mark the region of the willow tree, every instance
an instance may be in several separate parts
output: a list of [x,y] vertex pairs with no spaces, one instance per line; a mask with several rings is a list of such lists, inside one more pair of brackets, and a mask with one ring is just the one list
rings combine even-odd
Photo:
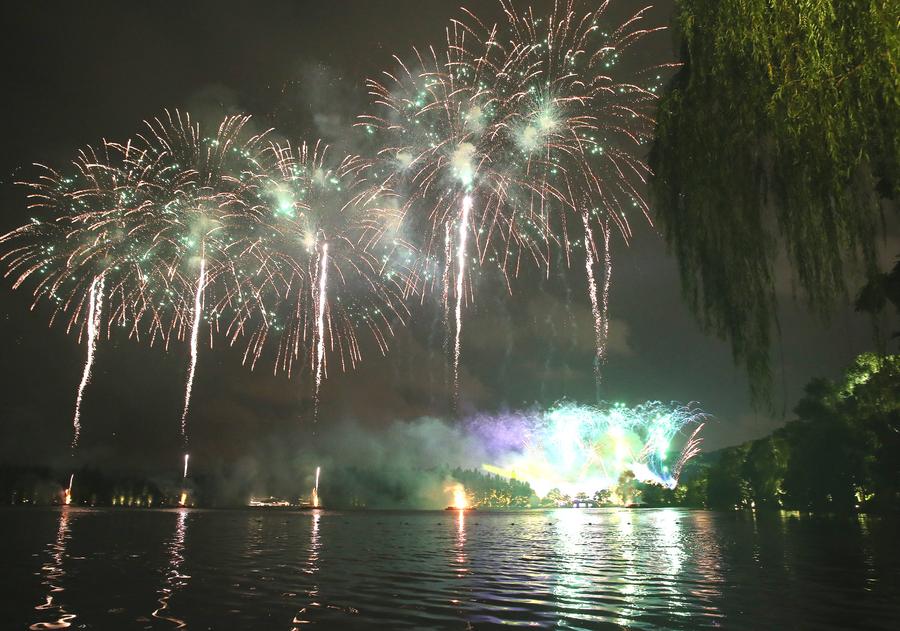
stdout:
[[898,199],[900,106],[900,0],[680,0],[675,26],[682,43],[684,64],[661,100],[652,158],[656,210],[667,241],[678,260],[686,299],[706,330],[730,341],[735,360],[747,368],[755,401],[767,401],[770,381],[769,353],[776,321],[775,266],[785,253],[801,296],[810,308],[824,316],[846,292],[846,274],[850,266],[874,269],[877,238],[883,227],[884,199]]

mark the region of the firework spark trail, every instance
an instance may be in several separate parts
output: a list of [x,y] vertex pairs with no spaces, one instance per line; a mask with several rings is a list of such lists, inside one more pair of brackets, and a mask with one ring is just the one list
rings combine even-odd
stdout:
[[189,456],[190,455],[186,453],[184,456],[184,461],[183,478],[186,478],[188,473]]
[[200,261],[200,270],[194,295],[193,316],[190,337],[190,361],[185,390],[184,405],[181,421],[181,432],[183,443],[187,444],[187,420],[198,355],[198,341],[203,302],[203,293],[206,282],[206,260],[203,256]]
[[591,304],[595,337],[594,373],[598,391],[601,383],[601,366],[606,342],[603,325],[603,319],[597,293],[597,288],[594,269],[593,239],[588,214],[582,214],[585,232],[585,270],[587,275],[589,296]]
[[681,473],[688,460],[700,453],[702,440],[698,435],[704,426],[704,423],[700,423],[691,435],[689,440],[682,452],[680,458],[672,469],[673,474],[677,480]]
[[87,323],[87,355],[82,377],[77,390],[75,409],[73,419],[74,434],[71,446],[73,451],[77,446],[81,429],[81,408],[84,390],[90,381],[96,351],[97,335],[101,323],[104,282],[105,277],[101,274],[92,281],[90,290]]
[[610,315],[609,317],[609,294],[611,282],[612,270],[612,260],[610,246],[610,228],[608,222],[604,222],[602,227],[604,247],[604,274],[602,295],[602,337],[604,341],[603,354],[601,358],[601,362],[605,362],[609,335]]
[[455,336],[453,360],[453,397],[454,405],[458,404],[459,390],[459,368],[462,322],[462,305],[464,298],[464,281],[466,270],[467,241],[469,216],[473,201],[471,195],[466,194],[462,201],[462,212],[460,220],[458,236],[456,292],[455,319]]
[[588,283],[588,291],[591,304],[595,337],[595,348],[594,371],[597,393],[597,401],[601,399],[602,370],[606,360],[609,336],[609,291],[611,282],[612,266],[610,247],[610,230],[608,222],[603,222],[601,229],[603,240],[603,271],[602,290],[598,293],[597,283],[594,272],[594,266],[596,262],[595,245],[587,213],[583,213],[582,217],[585,231],[585,266]]
[[318,289],[316,295],[316,363],[314,401],[314,420],[318,418],[319,395],[323,373],[325,350],[325,313],[327,294],[328,264],[329,260],[327,243],[322,243],[318,274]]

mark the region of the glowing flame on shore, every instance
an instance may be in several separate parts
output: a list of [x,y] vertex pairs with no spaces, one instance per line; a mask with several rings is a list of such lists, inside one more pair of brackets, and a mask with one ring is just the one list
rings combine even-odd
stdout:
[[179,502],[179,506],[181,507],[185,507],[187,505],[187,501],[188,495],[186,491],[183,491],[180,496]]
[[72,498],[72,489],[74,478],[74,472],[70,477],[69,485],[65,491],[64,504],[67,506],[71,504]]
[[316,467],[315,485],[311,494],[311,503],[314,508],[319,508],[321,504],[318,490],[319,484],[320,471],[321,467]]
[[470,508],[469,501],[465,489],[462,484],[456,484],[444,489],[447,491],[452,493],[453,499],[450,508],[458,510],[465,510]]

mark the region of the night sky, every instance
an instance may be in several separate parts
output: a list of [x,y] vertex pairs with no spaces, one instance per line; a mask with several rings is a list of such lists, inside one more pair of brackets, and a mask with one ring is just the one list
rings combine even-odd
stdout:
[[[413,44],[439,43],[447,20],[457,14],[456,3],[433,0],[357,0],[353,2],[268,2],[254,7],[220,2],[160,3],[4,3],[2,40],[5,114],[0,169],[3,232],[28,220],[23,189],[12,182],[33,176],[32,162],[63,167],[81,145],[135,134],[144,118],[159,115],[164,107],[188,109],[203,121],[238,112],[252,113],[257,128],[275,127],[290,138],[317,138],[353,145],[345,136],[366,103],[364,79],[392,66],[391,53],[407,54]],[[788,274],[780,282],[782,346],[773,350],[776,413],[753,411],[744,374],[733,366],[728,345],[703,335],[681,299],[677,267],[656,230],[635,221],[636,237],[630,248],[614,244],[611,347],[604,383],[605,398],[634,403],[649,399],[697,403],[717,418],[705,430],[707,450],[765,435],[788,419],[805,383],[813,376],[836,377],[854,355],[873,346],[870,321],[843,307],[827,326],[797,306]],[[591,317],[582,274],[564,271],[523,277],[510,298],[488,277],[476,289],[476,303],[467,310],[463,337],[461,414],[550,404],[564,396],[588,403],[594,398]],[[150,469],[170,465],[180,449],[178,427],[187,357],[187,345],[175,343],[168,352],[125,339],[100,342],[93,382],[85,393],[81,458],[97,465]],[[0,461],[55,463],[68,457],[73,402],[85,351],[59,324],[48,330],[46,309],[29,312],[29,291],[10,292],[7,278],[0,293],[0,337],[4,342],[0,372]],[[191,415],[192,451],[199,460],[227,462],[290,436],[302,442],[309,387],[273,375],[265,361],[252,373],[240,365],[240,352],[222,345],[201,349]],[[434,304],[415,309],[412,325],[400,329],[387,358],[371,349],[356,373],[332,373],[323,387],[319,431],[325,433],[335,421],[353,419],[374,429],[399,420],[448,415],[440,317]],[[646,56],[671,57],[676,49],[667,33],[646,50]],[[497,12],[494,1],[466,5],[482,17]],[[671,3],[662,2],[654,14],[656,23],[669,23]],[[895,229],[885,249],[889,258],[900,249]]]

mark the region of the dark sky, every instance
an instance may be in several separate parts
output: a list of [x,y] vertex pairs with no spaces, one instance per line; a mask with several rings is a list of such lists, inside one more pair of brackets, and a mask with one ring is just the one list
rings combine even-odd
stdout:
[[[455,2],[416,0],[337,0],[252,3],[195,2],[3,3],[4,126],[0,168],[3,232],[27,220],[23,190],[11,183],[32,174],[31,162],[62,166],[82,144],[127,137],[165,107],[187,108],[204,120],[232,112],[251,112],[260,127],[275,126],[290,137],[334,139],[366,104],[364,79],[392,66],[390,54],[439,40],[448,18],[457,14]],[[787,420],[779,414],[753,412],[744,375],[732,364],[727,344],[703,336],[681,300],[676,265],[655,229],[641,224],[630,248],[615,244],[612,298],[612,346],[605,379],[606,398],[636,403],[647,399],[696,401],[717,419],[706,428],[706,448],[716,448],[765,434]],[[590,312],[583,279],[576,273],[553,274],[550,279],[526,278],[509,299],[487,280],[477,288],[477,303],[468,310],[463,337],[462,409],[469,412],[549,404],[563,396],[589,402],[592,396]],[[94,380],[85,396],[81,458],[97,464],[153,469],[179,452],[178,421],[187,357],[185,346],[175,344],[168,353],[120,338],[100,344]],[[54,463],[68,456],[74,395],[85,351],[58,326],[47,329],[45,311],[30,312],[27,292],[10,292],[6,281],[0,296],[0,338],[5,342],[0,367],[0,459]],[[265,364],[253,374],[240,366],[240,354],[225,347],[201,350],[191,420],[195,457],[228,462],[285,435],[302,442],[306,385],[271,375]],[[433,308],[417,309],[413,325],[400,331],[387,358],[371,351],[357,373],[331,375],[323,388],[320,431],[327,432],[329,421],[350,418],[375,428],[395,420],[447,414],[440,326]],[[789,275],[779,284],[783,345],[775,351],[777,407],[791,409],[811,376],[835,377],[855,354],[872,346],[870,322],[842,308],[827,327],[795,305]],[[646,50],[647,57],[673,55],[671,37],[665,33]],[[664,0],[653,15],[656,23],[668,24],[672,4]],[[482,16],[497,11],[493,1],[466,5]],[[894,237],[886,251],[900,250]]]

